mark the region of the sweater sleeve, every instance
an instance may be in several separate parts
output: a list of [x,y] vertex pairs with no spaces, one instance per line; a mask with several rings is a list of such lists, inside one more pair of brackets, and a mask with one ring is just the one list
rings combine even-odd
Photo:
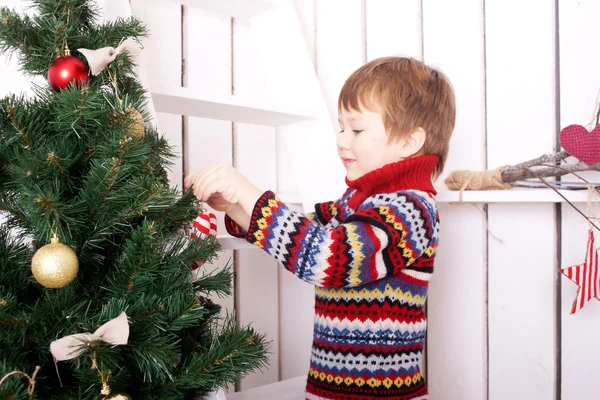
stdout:
[[[329,202],[317,203],[315,205],[315,212],[307,213],[306,212],[305,217],[312,222],[316,223],[323,226],[331,221],[337,212],[337,202],[333,201],[327,201]],[[226,214],[224,221],[227,232],[232,236],[239,238],[245,238],[247,233],[247,232],[240,227],[237,223]]]
[[395,274],[414,263],[427,249],[430,240],[424,240],[416,244],[410,231],[413,226],[407,209],[382,200],[381,204],[371,203],[358,209],[341,224],[335,227],[324,227],[291,210],[277,198],[275,194],[269,191],[264,193],[256,203],[245,239],[263,250],[282,263],[284,267],[303,280],[316,286],[332,288],[341,287],[356,287]]

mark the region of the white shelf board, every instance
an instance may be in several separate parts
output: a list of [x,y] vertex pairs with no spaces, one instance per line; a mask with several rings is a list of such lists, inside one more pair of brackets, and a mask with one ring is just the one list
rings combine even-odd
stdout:
[[[558,203],[566,201],[551,189],[538,189],[514,188],[506,190],[472,191],[464,191],[462,199],[463,203],[481,203],[485,204],[496,203]],[[577,190],[575,191],[565,190],[558,191],[570,201],[580,203],[587,202],[588,198],[587,190]],[[436,197],[436,203],[459,203],[459,191],[440,191]]]
[[257,249],[259,248],[247,242],[246,240],[238,238],[226,234],[224,235],[217,235],[217,239],[221,246],[221,250],[231,250],[252,249]]
[[306,375],[297,377],[252,389],[226,395],[226,400],[305,400]]
[[264,0],[169,0],[175,3],[223,14],[240,19],[250,19],[265,12],[273,9],[276,5],[270,1]]
[[152,98],[157,112],[199,117],[236,122],[270,126],[280,126],[315,119],[317,114],[310,110],[304,110],[299,107],[268,103],[254,98],[250,99],[244,99],[238,96],[228,95],[208,95],[193,89],[181,87],[153,87],[151,91]]

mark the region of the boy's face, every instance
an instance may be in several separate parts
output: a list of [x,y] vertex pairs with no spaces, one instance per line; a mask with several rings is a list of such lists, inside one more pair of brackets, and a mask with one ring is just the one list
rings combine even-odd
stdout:
[[337,139],[338,153],[347,171],[347,178],[352,181],[357,179],[366,174],[387,164],[402,160],[405,152],[405,142],[401,139],[388,143],[388,137],[381,114],[361,108],[361,110],[340,110],[339,115],[340,130]]

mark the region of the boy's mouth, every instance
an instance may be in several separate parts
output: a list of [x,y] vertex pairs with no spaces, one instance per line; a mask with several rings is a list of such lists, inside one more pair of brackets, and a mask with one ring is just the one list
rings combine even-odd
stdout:
[[342,158],[343,163],[346,165],[351,163],[355,161],[354,159]]

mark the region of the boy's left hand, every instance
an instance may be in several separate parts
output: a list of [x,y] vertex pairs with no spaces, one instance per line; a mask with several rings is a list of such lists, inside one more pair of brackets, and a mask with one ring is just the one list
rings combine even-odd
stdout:
[[262,194],[262,191],[255,186],[232,166],[225,163],[218,163],[206,168],[199,173],[188,175],[183,182],[186,189],[193,185],[194,187],[194,194],[198,200],[205,202],[214,209],[218,211],[228,211],[234,205],[239,204],[246,212],[251,213],[256,202]]

